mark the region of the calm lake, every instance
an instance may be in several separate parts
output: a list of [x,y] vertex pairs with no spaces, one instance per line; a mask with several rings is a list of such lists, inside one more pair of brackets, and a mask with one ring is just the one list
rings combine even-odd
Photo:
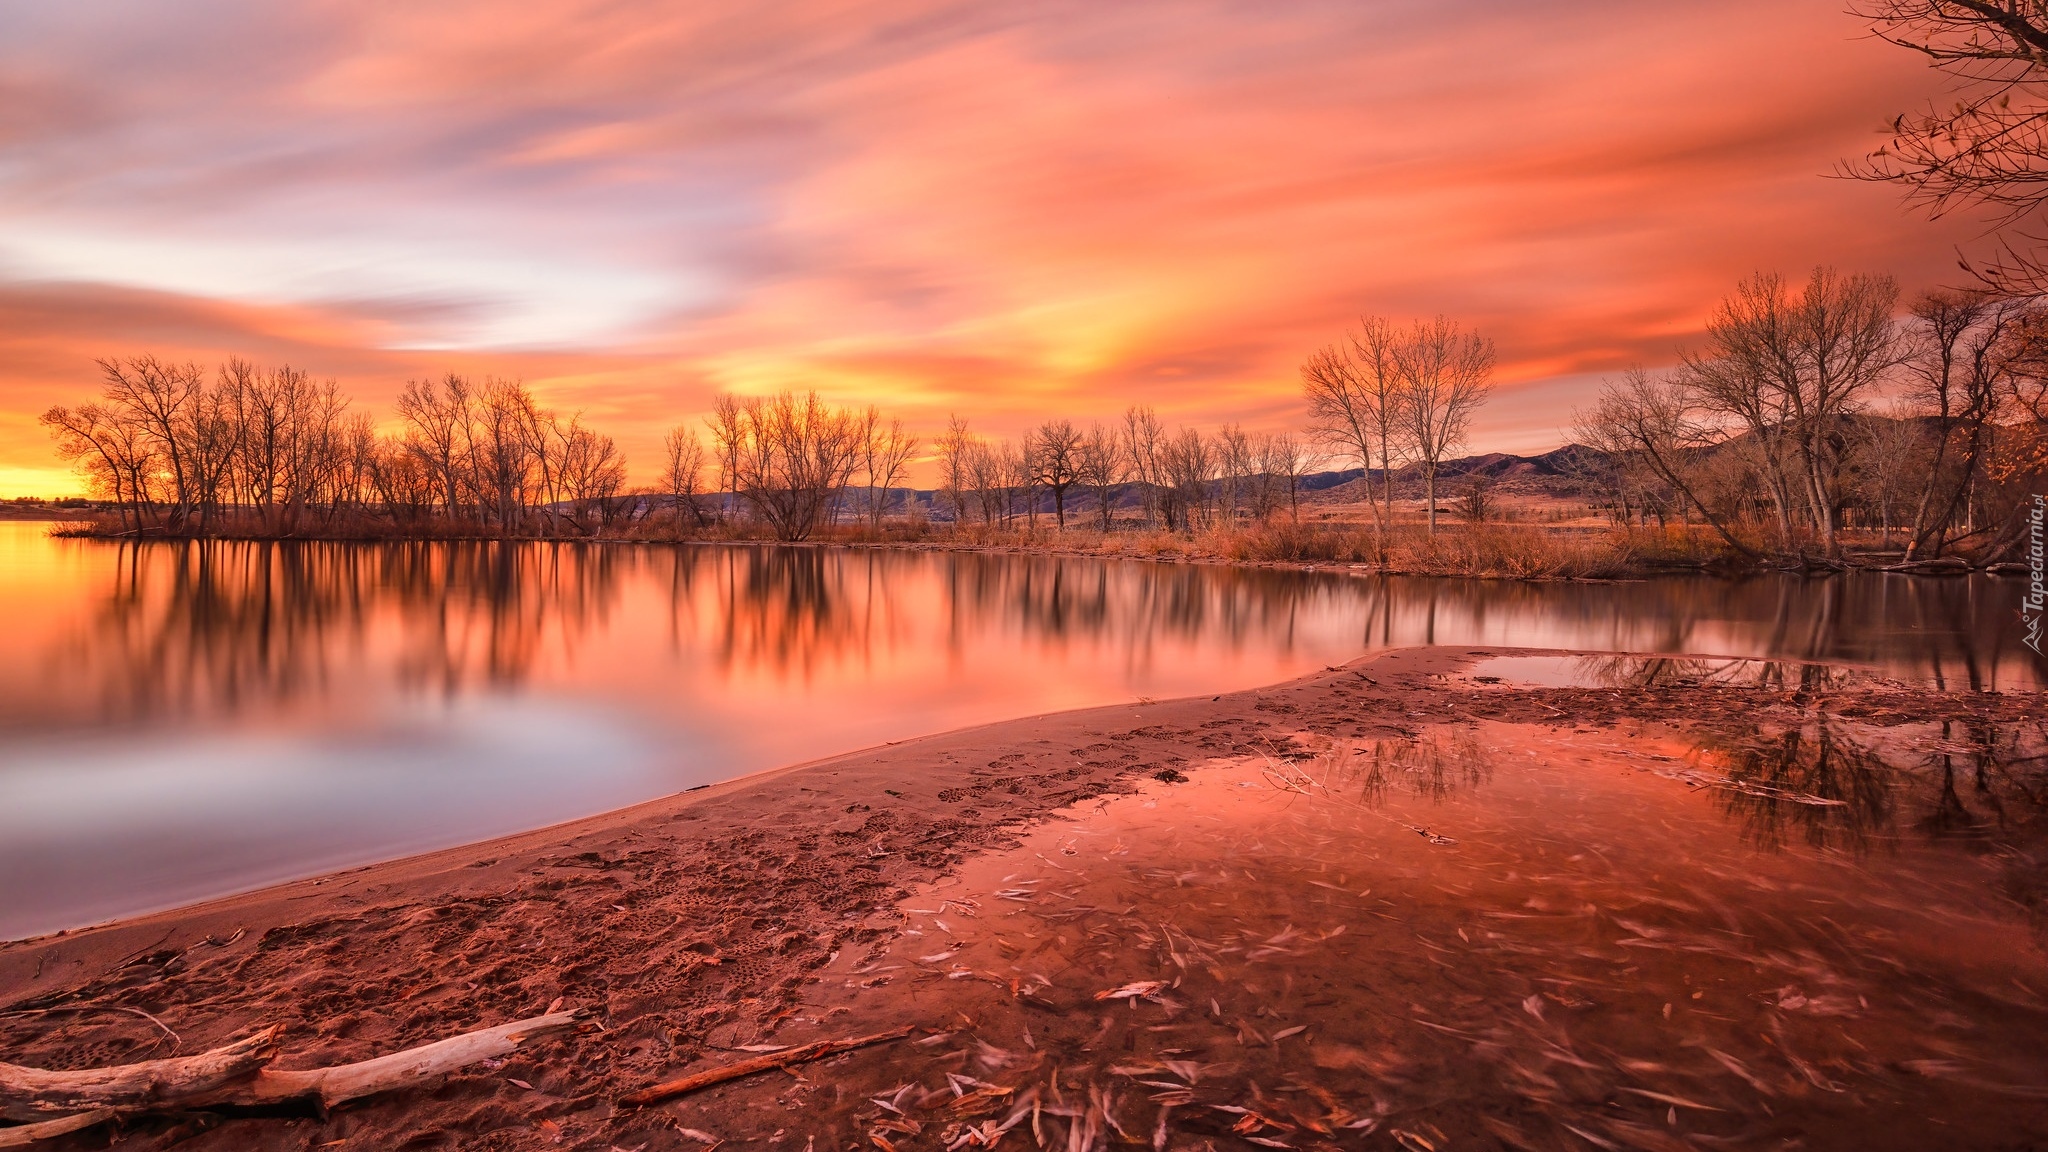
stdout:
[[1097,704],[1240,689],[1289,678],[1381,648],[1426,644],[1494,645],[1844,661],[1961,690],[2039,690],[2045,667],[2019,643],[2020,580],[1856,576],[1542,584],[1367,577],[1344,570],[1304,573],[1085,559],[764,546],[118,543],[51,539],[44,523],[0,524],[0,938],[14,938],[172,906],[304,875],[559,822],[746,773],[966,725]]

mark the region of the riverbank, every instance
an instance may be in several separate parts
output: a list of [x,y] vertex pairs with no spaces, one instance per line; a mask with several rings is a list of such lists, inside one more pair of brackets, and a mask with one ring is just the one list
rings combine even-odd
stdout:
[[[1840,557],[1740,552],[1703,526],[1630,527],[1446,520],[1433,534],[1420,523],[1399,522],[1384,533],[1358,523],[1278,520],[1182,531],[1122,524],[1110,531],[1078,522],[1065,529],[1029,523],[955,526],[921,521],[827,526],[796,544],[1234,564],[1295,569],[1338,566],[1385,575],[1523,579],[1624,579],[1688,573],[1735,575],[1766,571],[1825,572],[1853,570],[1886,571],[1925,575],[2024,574],[2024,566],[1957,556],[1912,560],[1880,538],[1853,541]],[[788,544],[754,523],[735,521],[678,529],[664,517],[538,535],[493,533],[486,526],[425,521],[404,530],[381,520],[334,519],[268,527],[249,521],[181,532],[128,527],[104,513],[62,521],[52,532],[62,537],[115,540],[209,540],[354,543],[458,542],[501,543]]]
[[[1816,716],[1880,727],[1952,726],[1952,749],[1970,732],[2038,721],[2038,696],[1936,693],[1869,676],[1757,665],[1755,675],[1677,663],[1583,665],[1576,683],[1532,688],[1458,673],[1496,649],[1409,649],[1270,688],[1208,698],[1125,705],[1005,722],[766,773],[555,828],[348,872],[90,930],[1,945],[0,1040],[11,1061],[55,1067],[94,1066],[169,1054],[161,1024],[189,1054],[268,1025],[283,1025],[286,1067],[351,1061],[563,1006],[595,1010],[605,1030],[538,1046],[492,1068],[473,1068],[438,1087],[374,1099],[325,1119],[279,1117],[139,1122],[136,1146],[294,1148],[340,1141],[365,1147],[704,1147],[683,1128],[767,1137],[784,1127],[793,1152],[810,1119],[833,1114],[844,1131],[860,1099],[788,1106],[789,1073],[669,1109],[616,1110],[616,1096],[671,1073],[745,1056],[731,1050],[836,1032],[832,1008],[817,1008],[818,980],[904,940],[907,901],[979,859],[1017,849],[1045,819],[1249,757],[1282,766],[1314,755],[1314,741],[1409,740],[1431,725],[1525,724],[1579,734],[1639,723],[1720,725],[1734,731],[1795,730]],[[950,1038],[963,1027],[893,993],[871,1009]],[[2000,882],[2014,905],[2043,909],[2039,875],[2016,864]],[[882,1076],[930,1048],[843,1056]],[[79,1136],[67,1147],[100,1147],[105,1137]],[[2003,817],[2017,827],[2034,816],[2014,809]]]

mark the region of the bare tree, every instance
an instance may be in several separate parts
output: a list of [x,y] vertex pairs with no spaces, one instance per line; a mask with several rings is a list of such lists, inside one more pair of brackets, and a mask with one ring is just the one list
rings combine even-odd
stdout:
[[1161,495],[1165,483],[1161,459],[1161,450],[1165,437],[1164,428],[1150,407],[1132,406],[1126,410],[1123,423],[1123,447],[1133,478],[1139,486],[1142,516],[1148,524],[1161,518]]
[[1228,423],[1221,427],[1213,440],[1219,481],[1217,494],[1220,516],[1226,524],[1235,523],[1257,468],[1251,437],[1236,423]]
[[1290,518],[1298,519],[1300,486],[1302,478],[1320,464],[1320,458],[1311,446],[1291,434],[1283,433],[1262,438],[1259,454],[1261,474],[1269,482],[1265,487],[1267,495],[1262,501],[1262,516],[1267,515],[1277,506],[1279,496],[1284,494]]
[[321,382],[301,381],[299,395],[294,402],[284,477],[285,484],[284,529],[294,531],[301,515],[309,508],[323,508],[330,519],[339,495],[338,485],[350,451],[352,419],[349,398],[341,392],[338,382],[330,378]]
[[1008,519],[1008,500],[1005,487],[1008,482],[1005,451],[978,439],[970,441],[966,449],[967,471],[984,524],[994,524],[998,518]]
[[[1377,527],[1383,532],[1391,516],[1393,475],[1409,448],[1408,385],[1401,358],[1402,337],[1385,317],[1367,316],[1344,342],[1321,349],[1301,367],[1304,391],[1310,407],[1311,433],[1318,441],[1359,461],[1364,490]],[[1372,475],[1376,458],[1381,474],[1382,493],[1374,495]]]
[[143,510],[151,500],[147,478],[149,454],[138,425],[123,418],[111,407],[91,403],[72,408],[55,405],[39,418],[56,440],[59,455],[83,469],[92,488],[113,498],[123,531],[140,531]]
[[1877,37],[1918,53],[1954,80],[1954,100],[1894,118],[1888,142],[1861,161],[1845,165],[1847,175],[1902,185],[1910,199],[1938,218],[1962,206],[1988,205],[2007,235],[1999,255],[1972,270],[1990,287],[2011,295],[2034,296],[2048,289],[2048,266],[2038,252],[2040,211],[2048,199],[2048,107],[2041,84],[2048,79],[2048,6],[2037,0],[1868,0],[1850,10],[1870,22]]
[[223,498],[229,495],[232,472],[240,450],[241,427],[236,417],[236,391],[242,382],[240,376],[223,370],[212,387],[201,386],[192,396],[176,434],[183,441],[191,505],[198,513],[200,531],[206,531],[223,512]]
[[[625,461],[611,437],[585,427],[573,417],[560,431],[558,457],[555,470],[559,476],[560,495],[571,504],[574,522],[589,535],[596,529],[608,528],[619,512],[626,474]],[[593,512],[598,519],[594,528],[590,522]]]
[[704,513],[698,499],[705,459],[704,448],[696,432],[686,425],[679,425],[669,430],[664,439],[664,467],[660,479],[661,486],[670,498],[677,529],[680,536],[686,508],[692,525],[701,528],[705,522]]
[[712,449],[718,469],[718,482],[721,495],[719,514],[722,519],[738,501],[740,489],[741,454],[747,437],[746,409],[740,399],[730,394],[721,393],[715,399],[713,412],[706,421],[712,436]]
[[394,525],[409,530],[421,523],[430,513],[436,499],[437,485],[419,456],[398,436],[378,436],[374,443],[368,466],[371,489]]
[[1456,509],[1459,515],[1469,523],[1478,524],[1493,519],[1497,511],[1496,503],[1491,492],[1492,480],[1483,476],[1474,476],[1468,480],[1465,491],[1457,502]]
[[1083,437],[1069,419],[1055,419],[1047,421],[1027,436],[1025,450],[1030,457],[1034,479],[1045,486],[1052,494],[1058,528],[1065,529],[1065,495],[1078,479],[1079,455]]
[[1123,482],[1126,472],[1126,458],[1119,436],[1112,430],[1096,422],[1082,439],[1076,458],[1076,480],[1093,490],[1096,497],[1102,531],[1109,532],[1112,526],[1112,497],[1114,488]]
[[1423,470],[1430,533],[1436,531],[1436,480],[1442,461],[1465,440],[1472,415],[1488,396],[1496,354],[1492,342],[1474,333],[1464,333],[1456,323],[1440,316],[1431,321],[1417,323],[1408,339],[1399,346],[1397,359],[1406,395],[1402,410],[1407,440],[1413,447]]
[[182,530],[192,510],[194,492],[191,447],[185,426],[205,386],[204,376],[195,364],[173,365],[146,354],[124,361],[100,360],[106,404],[134,427],[151,463],[168,482],[170,509],[167,525],[173,530]]
[[1214,474],[1215,456],[1212,443],[1195,428],[1184,428],[1174,436],[1162,442],[1159,454],[1165,484],[1162,491],[1162,512],[1168,529],[1177,527],[1190,532],[1207,523],[1209,486]]
[[892,418],[885,425],[878,407],[870,406],[860,415],[859,440],[860,468],[867,482],[867,510],[872,531],[879,533],[883,516],[895,485],[903,478],[909,459],[919,446],[918,438],[906,433],[900,420]]
[[1841,493],[1839,478],[1844,421],[1885,374],[1897,364],[1899,345],[1891,314],[1898,292],[1889,277],[1843,275],[1817,268],[1796,298],[1776,274],[1759,274],[1743,282],[1708,321],[1708,351],[1684,355],[1685,382],[1702,408],[1719,418],[1740,422],[1761,447],[1779,508],[1780,531],[1791,545],[1793,509],[1802,506],[1830,556],[1840,553],[1837,530]]
[[813,391],[800,396],[785,392],[769,400],[748,400],[739,406],[736,477],[740,494],[783,541],[807,540],[825,521],[832,506],[858,466],[860,446],[858,417],[824,403]]
[[2048,423],[2048,309],[2035,308],[2025,312],[2010,334],[2012,350],[2005,358],[2006,370],[2005,393],[2021,420],[2030,420],[2037,424]]
[[1714,443],[1717,430],[1701,425],[1691,410],[1686,390],[1667,380],[1655,379],[1639,367],[1632,367],[1619,382],[1607,383],[1594,410],[1575,414],[1575,439],[1597,450],[1627,457],[1646,468],[1700,510],[1726,543],[1743,555],[1755,558],[1758,553],[1736,534],[1737,523],[1717,502],[1702,499],[1695,471],[1705,447]]
[[[1902,405],[1887,413],[1876,415],[1858,423],[1852,447],[1864,499],[1876,509],[1883,547],[1890,547],[1898,524],[1896,515],[1912,488],[1915,475],[1926,477],[1930,471],[1927,431],[1911,408]],[[1922,484],[1923,491],[1932,489],[1933,484]]]
[[1989,294],[1933,291],[1914,301],[1904,360],[1909,388],[1901,418],[1923,417],[1929,424],[1932,458],[1915,470],[1921,478],[1907,542],[1907,559],[1941,553],[1992,442],[1994,422],[2026,355],[2026,333],[2033,308],[2029,303]]
[[508,538],[520,528],[526,509],[531,505],[537,458],[528,427],[534,403],[522,383],[487,377],[478,394],[476,425],[470,438],[472,486],[483,507],[487,523],[494,525],[500,538]]
[[1021,506],[1029,527],[1035,530],[1039,504],[1039,488],[1041,471],[1037,461],[1036,437],[1027,432],[1017,443],[1005,443],[1001,452],[1006,499],[1012,515],[1017,507]]
[[435,483],[444,513],[453,520],[462,508],[473,420],[472,391],[466,379],[450,372],[438,384],[432,380],[409,380],[398,397],[397,411],[405,427],[404,443]]
[[940,482],[940,495],[950,509],[955,523],[964,524],[967,520],[965,493],[971,485],[972,451],[976,441],[969,428],[968,420],[956,414],[949,414],[947,430],[938,443]]

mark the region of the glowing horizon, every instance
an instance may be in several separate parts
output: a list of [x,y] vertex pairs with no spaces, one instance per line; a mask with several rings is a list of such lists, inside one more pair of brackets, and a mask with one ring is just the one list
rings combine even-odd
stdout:
[[1498,341],[1500,388],[1473,431],[1472,452],[1552,448],[1604,373],[1669,363],[1736,279],[1763,268],[1799,275],[1816,264],[1895,274],[1908,292],[1956,280],[1955,248],[1976,238],[1973,221],[1930,223],[1901,208],[1894,189],[1823,177],[1873,145],[1888,117],[1941,96],[1939,77],[1828,4],[1481,4],[1448,21],[1426,3],[1035,5],[997,9],[927,0],[669,8],[648,3],[334,7],[225,0],[173,9],[92,0],[0,14],[0,332],[0,495],[75,492],[35,415],[97,392],[96,355],[286,361],[341,384],[383,419],[405,378],[451,371],[518,377],[617,438],[644,481],[665,428],[702,414],[714,392],[814,388],[837,402],[880,404],[928,435],[954,410],[1001,436],[1047,415],[1105,419],[1138,402],[1174,422],[1298,425],[1297,363],[1362,313],[1453,316]]

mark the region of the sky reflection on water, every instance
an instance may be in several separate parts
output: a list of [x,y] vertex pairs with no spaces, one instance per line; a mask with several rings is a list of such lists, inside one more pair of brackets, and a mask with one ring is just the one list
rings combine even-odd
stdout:
[[[963,1115],[943,1075],[973,1074],[999,1121],[1014,1101],[1043,1106],[1057,1148],[1070,1130],[1156,1133],[1163,1148],[1262,1139],[1278,1147],[1370,1147],[1931,1149],[2035,1146],[2048,1131],[2040,900],[2045,732],[2042,724],[1871,728],[1816,714],[1791,730],[1702,734],[1653,725],[1584,732],[1499,722],[1425,728],[1413,738],[1364,741],[1296,733],[1269,753],[1194,763],[1183,783],[1142,781],[1139,792],[1078,805],[901,901],[902,933],[880,947],[839,952],[783,1042],[873,1030],[910,1015],[956,1027],[916,1054],[900,1047],[839,1074],[841,1108],[822,1095],[801,1119],[825,1146],[891,1130],[877,1097],[946,1139]],[[755,1134],[745,1114],[719,1133],[738,1142]]]
[[41,524],[0,523],[0,599],[9,617],[0,654],[0,938],[56,929],[345,866],[565,820],[757,770],[965,725],[1143,697],[1164,698],[1269,684],[1380,648],[1428,642],[1849,660],[1958,687],[2038,687],[2042,669],[2016,641],[2016,582],[1887,578],[1567,584],[1369,579],[1346,572],[1293,573],[1083,559],[811,548],[528,545],[119,544],[48,539]]

